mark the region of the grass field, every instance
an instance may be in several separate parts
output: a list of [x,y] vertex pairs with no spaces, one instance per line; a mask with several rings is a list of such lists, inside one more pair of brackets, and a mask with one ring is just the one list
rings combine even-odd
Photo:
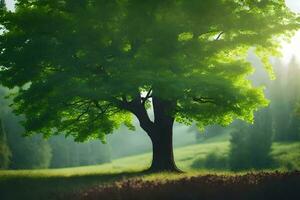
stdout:
[[[106,164],[92,166],[56,169],[34,170],[4,170],[0,171],[0,199],[25,199],[47,199],[45,198],[53,199],[56,194],[75,191],[79,189],[89,188],[95,185],[110,183],[116,181],[127,179],[132,177],[144,180],[157,180],[176,179],[184,177],[195,176],[211,173],[224,175],[232,175],[234,172],[226,171],[209,171],[205,169],[196,169],[192,167],[195,160],[204,160],[207,155],[212,152],[218,152],[218,154],[227,155],[229,148],[229,142],[223,140],[228,136],[220,136],[203,143],[175,149],[175,157],[177,166],[188,173],[182,174],[160,174],[150,175],[139,172],[148,167],[151,161],[151,155],[150,153],[118,159]],[[274,143],[272,154],[280,166],[280,170],[300,170],[300,143]]]

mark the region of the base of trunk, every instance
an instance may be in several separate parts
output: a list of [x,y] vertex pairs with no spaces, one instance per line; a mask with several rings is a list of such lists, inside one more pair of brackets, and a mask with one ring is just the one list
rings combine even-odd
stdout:
[[173,152],[172,141],[172,137],[163,137],[161,136],[166,136],[162,134],[160,135],[161,137],[157,140],[152,140],[153,152],[151,165],[148,171],[153,172],[183,172],[179,169],[178,169],[175,163]]
[[185,172],[181,170],[175,166],[174,167],[166,168],[159,167],[158,169],[158,167],[154,167],[150,166],[149,168],[144,170],[143,173],[161,173],[165,172],[170,173],[183,173]]
[[184,172],[175,166],[173,167],[166,168],[152,167],[152,165],[149,169],[145,170],[145,172],[154,173],[164,172],[179,173],[184,173]]

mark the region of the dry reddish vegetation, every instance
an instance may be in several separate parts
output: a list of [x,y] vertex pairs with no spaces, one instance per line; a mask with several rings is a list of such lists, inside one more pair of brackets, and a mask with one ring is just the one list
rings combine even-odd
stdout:
[[84,191],[74,193],[63,197],[63,199],[103,200],[143,200],[170,199],[174,200],[223,199],[237,199],[241,200],[254,199],[275,199],[300,200],[300,172],[296,172],[282,173],[276,172],[274,173],[251,173],[244,175],[229,176],[209,175],[186,178],[182,178],[177,180],[155,181],[144,181],[140,179],[132,179],[115,183],[107,186],[97,186]]

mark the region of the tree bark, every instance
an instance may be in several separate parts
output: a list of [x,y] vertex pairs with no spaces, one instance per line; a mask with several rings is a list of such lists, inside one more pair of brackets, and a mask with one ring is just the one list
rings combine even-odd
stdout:
[[157,98],[152,96],[152,100],[154,115],[154,121],[151,121],[145,108],[145,107],[139,98],[135,100],[127,103],[124,107],[128,110],[132,112],[138,119],[140,123],[141,128],[147,133],[150,138],[152,142],[152,151],[153,149],[152,163],[148,171],[153,172],[167,171],[172,172],[181,172],[176,166],[174,159],[173,150],[173,126],[175,118],[173,116],[173,112],[175,108],[175,103]]
[[154,96],[152,99],[154,115],[154,127],[148,135],[150,136],[152,143],[153,154],[152,159],[152,163],[149,171],[181,171],[177,167],[174,160],[173,147],[173,131],[174,117],[172,116],[172,112],[175,107],[173,102],[168,101],[159,99]]
[[173,147],[173,132],[172,130],[173,126],[173,122],[172,125],[170,124],[162,126],[155,124],[156,128],[152,131],[155,131],[147,134],[150,136],[152,143],[152,163],[150,169],[149,167],[149,171],[153,172],[166,171],[173,171],[171,172],[177,171],[175,172],[180,171],[177,167],[174,160]]

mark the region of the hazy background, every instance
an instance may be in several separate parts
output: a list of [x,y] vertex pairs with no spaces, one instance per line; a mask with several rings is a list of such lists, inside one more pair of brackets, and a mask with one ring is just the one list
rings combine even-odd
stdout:
[[[64,138],[64,136],[57,136],[53,137],[48,140],[44,140],[40,136],[36,136],[29,138],[24,138],[20,136],[25,132],[19,122],[23,118],[15,116],[9,108],[10,100],[3,97],[10,91],[0,86],[0,101],[3,112],[1,118],[2,118],[6,128],[8,143],[13,154],[10,168],[18,169],[19,168],[35,168],[62,167],[97,164],[111,161],[113,159],[130,155],[133,155],[151,151],[151,144],[149,138],[144,131],[139,128],[137,120],[133,119],[136,125],[136,131],[130,131],[122,127],[112,135],[107,136],[107,144],[102,144],[98,141],[92,141],[81,144],[74,143],[72,138]],[[189,127],[179,124],[175,124],[174,129],[174,148],[178,147],[185,146],[202,142],[216,135],[224,135],[223,140],[229,140],[234,125],[230,127],[224,128],[217,126],[207,127],[206,131],[201,134],[195,126]],[[284,77],[288,74],[288,65],[299,66],[300,56],[300,31],[295,34],[290,42],[282,42],[282,58],[270,58],[279,77],[284,81]],[[266,83],[269,87],[265,92],[267,97],[270,98],[272,92],[270,88],[274,82],[270,82],[268,75],[263,69],[262,65],[259,59],[250,50],[248,60],[255,66],[256,70],[255,74],[249,78],[258,86]],[[292,11],[300,13],[300,0],[286,0],[287,4]],[[14,4],[12,0],[6,0],[7,6],[10,10],[14,10]]]

